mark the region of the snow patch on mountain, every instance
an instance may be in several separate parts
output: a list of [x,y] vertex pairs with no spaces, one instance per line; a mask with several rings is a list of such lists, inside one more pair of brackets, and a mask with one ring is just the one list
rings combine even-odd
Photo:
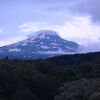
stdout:
[[[57,55],[68,54],[77,54],[74,52],[67,52],[60,50],[56,50],[58,51],[45,51],[45,54],[54,54],[53,56]],[[44,52],[40,51],[39,51],[36,53],[44,54]],[[51,56],[52,56],[53,55],[51,55]]]
[[50,39],[50,37],[47,37],[47,39]]
[[55,43],[51,43],[51,45],[52,45],[56,46],[60,44]]
[[56,48],[59,46],[55,45],[52,47],[56,49]]
[[58,51],[56,52],[62,52],[63,51],[62,48],[58,47]]
[[44,45],[42,45],[41,48],[45,49],[49,49],[49,47]]
[[34,35],[28,38],[30,38],[30,41],[34,41],[38,36],[34,36]]
[[8,50],[10,52],[20,52],[22,50],[18,48],[13,48]]
[[39,36],[40,39],[45,39],[45,34],[42,34],[42,32]]
[[42,42],[39,44],[43,45],[45,43]]

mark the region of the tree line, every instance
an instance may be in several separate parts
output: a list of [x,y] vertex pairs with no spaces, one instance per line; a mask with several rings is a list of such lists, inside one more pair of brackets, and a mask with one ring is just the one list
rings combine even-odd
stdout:
[[22,60],[16,59],[10,60],[7,56],[5,59],[1,59],[0,62],[0,100],[100,100],[100,53],[98,52],[96,53],[79,54],[71,55],[66,55],[54,57],[43,60],[40,59],[36,60]]

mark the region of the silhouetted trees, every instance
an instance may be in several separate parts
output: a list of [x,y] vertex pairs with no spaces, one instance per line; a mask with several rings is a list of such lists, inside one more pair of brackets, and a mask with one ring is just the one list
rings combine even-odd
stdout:
[[55,57],[49,59],[43,60],[29,60],[23,61],[25,60],[20,60],[14,59],[16,60],[10,60],[7,58],[0,60],[0,100],[99,100],[100,96],[100,53],[91,53],[87,54],[82,54],[70,55],[66,55]]

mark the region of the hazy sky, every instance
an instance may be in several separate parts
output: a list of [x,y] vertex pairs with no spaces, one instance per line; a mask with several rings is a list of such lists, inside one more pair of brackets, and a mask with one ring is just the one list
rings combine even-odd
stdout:
[[73,40],[81,44],[85,44],[93,42],[99,42],[100,40],[100,0],[0,0],[0,46],[3,45],[15,42],[21,40],[25,39],[25,38],[27,35],[39,30],[48,30],[46,29],[53,30],[59,32],[59,35],[64,38],[69,40]]

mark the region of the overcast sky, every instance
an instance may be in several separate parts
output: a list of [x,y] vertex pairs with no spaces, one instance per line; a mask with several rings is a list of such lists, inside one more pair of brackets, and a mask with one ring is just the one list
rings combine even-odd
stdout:
[[77,42],[80,44],[86,44],[90,43],[99,42],[100,40],[100,0],[0,0],[0,46],[8,44],[25,39],[27,35],[39,30],[48,30],[46,29],[53,30],[59,32],[59,35],[64,38],[68,40],[72,40]]

